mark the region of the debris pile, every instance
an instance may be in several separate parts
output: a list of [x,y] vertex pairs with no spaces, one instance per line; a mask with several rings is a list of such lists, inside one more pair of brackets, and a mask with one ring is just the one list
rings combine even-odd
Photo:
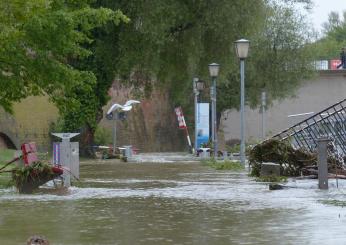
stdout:
[[53,179],[61,175],[63,170],[57,167],[53,167],[49,164],[40,162],[39,161],[33,163],[29,165],[26,165],[22,167],[17,167],[12,170],[12,178],[15,185],[20,193],[24,193],[29,194],[31,193],[40,186]]
[[[252,168],[251,173],[252,176],[260,176],[261,164],[264,162],[270,162],[280,164],[280,173],[282,176],[286,176],[315,175],[318,173],[317,166],[317,152],[312,153],[301,149],[295,149],[287,142],[274,139],[270,139],[253,147],[249,153],[249,162]],[[332,141],[328,147],[328,173],[338,174],[341,178],[344,174],[346,179],[346,170],[343,158],[339,156]]]

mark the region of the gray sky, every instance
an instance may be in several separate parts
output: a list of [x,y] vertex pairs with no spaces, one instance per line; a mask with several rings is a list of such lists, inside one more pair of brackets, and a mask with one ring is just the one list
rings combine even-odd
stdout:
[[312,23],[317,30],[321,30],[321,27],[322,23],[327,22],[328,18],[328,14],[332,11],[336,11],[340,13],[341,14],[345,9],[346,11],[346,0],[313,0],[315,6],[314,7],[309,15]]

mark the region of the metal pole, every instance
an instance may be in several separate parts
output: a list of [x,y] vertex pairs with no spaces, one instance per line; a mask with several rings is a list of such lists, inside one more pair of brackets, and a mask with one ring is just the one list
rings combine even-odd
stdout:
[[116,126],[117,114],[114,110],[113,115],[113,155],[115,155],[116,141]]
[[262,107],[262,140],[266,139],[265,138],[266,133],[265,130],[265,115],[266,99],[266,92],[264,91],[263,90],[261,95]]
[[241,107],[241,139],[240,152],[241,162],[245,167],[245,146],[244,129],[244,122],[245,124],[244,117],[244,113],[245,99],[244,92],[245,88],[244,81],[244,59],[242,59],[240,60],[241,84],[241,99],[240,103]]
[[214,125],[214,157],[216,158],[218,155],[218,145],[217,128],[217,116],[216,101],[217,96],[216,81],[216,77],[214,77],[213,85],[214,87],[214,123],[213,121]]
[[327,154],[327,145],[330,141],[331,140],[327,137],[323,137],[318,139],[318,173],[319,185],[319,189],[328,189],[328,173]]
[[197,154],[197,150],[198,146],[197,144],[198,134],[197,121],[198,123],[198,97],[199,93],[196,87],[197,85],[198,78],[193,78],[193,89],[195,97],[194,98],[194,105],[195,123],[195,132],[194,149],[194,153]]
[[212,111],[212,133],[212,140],[214,151],[214,156],[216,159],[217,155],[217,145],[216,128],[216,78],[214,77],[212,77],[212,85],[210,89],[211,89],[211,93]]

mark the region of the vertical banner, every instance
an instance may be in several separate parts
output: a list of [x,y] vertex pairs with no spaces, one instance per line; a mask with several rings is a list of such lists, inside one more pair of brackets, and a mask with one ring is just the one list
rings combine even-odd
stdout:
[[53,145],[53,164],[56,165],[61,165],[60,158],[60,142],[54,142]]
[[197,148],[201,148],[201,144],[206,143],[209,141],[209,103],[198,103],[197,106],[197,121],[196,125],[197,129]]

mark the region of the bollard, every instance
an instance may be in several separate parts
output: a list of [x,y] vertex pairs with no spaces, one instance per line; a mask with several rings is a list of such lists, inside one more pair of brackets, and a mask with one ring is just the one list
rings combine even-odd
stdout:
[[331,140],[327,137],[322,137],[317,140],[318,144],[318,173],[319,185],[319,189],[328,189],[328,172],[327,153],[327,145],[330,141]]
[[132,145],[126,145],[122,147],[126,148],[124,150],[124,156],[127,157],[132,157]]
[[229,160],[228,153],[227,151],[223,151],[223,160],[226,160],[224,161]]
[[269,162],[263,162],[261,165],[260,176],[280,176],[280,165],[278,164],[273,163]]

